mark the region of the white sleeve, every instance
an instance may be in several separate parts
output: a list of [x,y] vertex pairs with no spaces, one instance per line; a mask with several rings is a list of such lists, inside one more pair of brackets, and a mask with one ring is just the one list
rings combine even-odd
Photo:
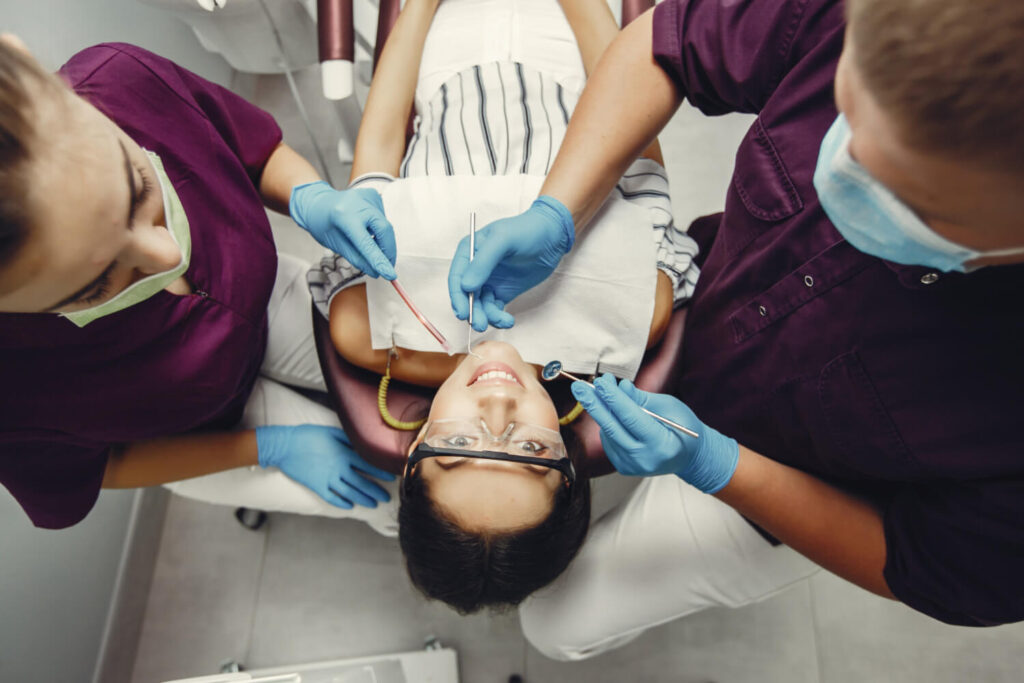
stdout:
[[656,247],[657,268],[669,276],[673,286],[673,302],[675,306],[681,305],[692,296],[699,274],[699,267],[693,262],[699,250],[695,241],[674,224],[667,175],[663,166],[650,159],[640,158],[633,162],[616,187],[625,199],[648,209],[652,217],[653,237]]
[[[314,303],[321,314],[328,318],[331,301],[337,293],[347,288],[365,281],[365,274],[340,255],[325,249],[324,254],[319,263],[307,272],[307,281]],[[394,177],[384,173],[368,173],[360,176],[352,181],[347,189],[367,188],[379,191],[394,181]]]

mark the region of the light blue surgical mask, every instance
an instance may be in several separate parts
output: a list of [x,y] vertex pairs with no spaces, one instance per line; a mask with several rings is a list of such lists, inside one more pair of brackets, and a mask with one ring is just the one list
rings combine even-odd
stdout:
[[102,303],[86,309],[59,314],[79,327],[83,327],[94,320],[114,313],[146,300],[165,288],[184,274],[189,266],[191,250],[191,238],[188,220],[183,207],[164,169],[161,161],[155,153],[145,150],[150,160],[163,197],[165,224],[172,238],[181,251],[181,259],[177,266],[167,271],[150,275],[131,284],[117,295]]
[[853,159],[849,150],[851,130],[845,116],[840,114],[823,139],[813,181],[822,207],[836,228],[849,243],[862,252],[900,264],[926,266],[946,272],[953,271],[968,272],[974,268],[966,265],[979,258],[1024,255],[1024,246],[1020,247],[982,252],[954,243],[933,231],[908,207]]

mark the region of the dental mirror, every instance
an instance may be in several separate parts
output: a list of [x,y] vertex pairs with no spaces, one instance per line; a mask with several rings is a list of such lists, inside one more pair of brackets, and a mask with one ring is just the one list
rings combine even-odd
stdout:
[[541,375],[543,380],[547,381],[551,381],[557,378],[561,373],[562,365],[559,361],[555,360],[546,364],[542,370]]
[[[574,381],[579,381],[593,388],[594,385],[590,382],[575,376],[563,370],[561,362],[557,360],[553,360],[546,364],[541,371],[541,378],[546,381],[551,381],[562,375]],[[694,438],[700,438],[697,433],[673,421],[663,417],[641,406],[637,406],[645,413],[667,425],[672,427]]]

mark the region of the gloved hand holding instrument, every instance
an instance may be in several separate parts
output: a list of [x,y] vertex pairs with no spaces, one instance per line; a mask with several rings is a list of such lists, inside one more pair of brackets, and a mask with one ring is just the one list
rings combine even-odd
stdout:
[[[613,376],[606,374],[596,379],[592,386],[580,381],[573,382],[572,392],[601,428],[601,440],[606,455],[619,472],[627,475],[646,476],[675,474],[705,493],[716,493],[728,484],[737,466],[739,454],[739,443],[702,423],[684,403],[671,396],[646,392],[638,389],[628,380],[617,382]],[[643,410],[649,410],[698,434],[695,438],[652,417]]]
[[545,195],[535,200],[529,209],[520,215],[495,221],[475,232],[475,255],[470,259],[470,240],[468,236],[460,241],[450,267],[448,285],[453,310],[458,319],[465,320],[469,317],[469,293],[474,293],[473,329],[482,333],[489,324],[502,329],[514,325],[514,317],[504,311],[504,307],[516,297],[545,280],[555,269],[563,256],[571,250],[575,240],[575,231],[571,213],[560,201]]
[[288,211],[295,222],[310,233],[319,243],[344,257],[354,266],[371,277],[381,276],[389,280],[395,280],[396,243],[393,228],[385,216],[381,197],[377,191],[367,188],[337,190],[323,180],[296,186],[292,189]]

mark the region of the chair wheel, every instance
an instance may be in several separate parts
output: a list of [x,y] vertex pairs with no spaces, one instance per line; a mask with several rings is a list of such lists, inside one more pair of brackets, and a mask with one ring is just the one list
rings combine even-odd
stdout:
[[242,526],[254,531],[258,530],[263,526],[267,519],[266,512],[243,507],[235,508],[234,515],[237,520]]

